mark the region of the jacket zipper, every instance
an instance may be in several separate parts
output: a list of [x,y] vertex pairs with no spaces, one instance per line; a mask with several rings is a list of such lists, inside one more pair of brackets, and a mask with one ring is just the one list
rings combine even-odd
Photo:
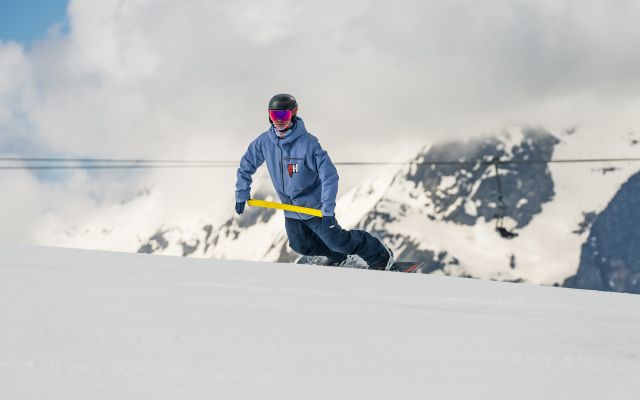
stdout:
[[[283,156],[283,152],[282,148],[280,144],[280,138],[278,138],[277,144],[281,154],[280,160],[279,165],[280,163],[280,167],[282,186],[282,192],[286,195],[284,179],[284,175],[282,159],[284,158]],[[289,197],[288,194],[287,197]]]

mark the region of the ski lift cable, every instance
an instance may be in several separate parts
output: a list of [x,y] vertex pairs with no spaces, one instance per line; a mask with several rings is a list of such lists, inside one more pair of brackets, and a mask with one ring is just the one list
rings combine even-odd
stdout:
[[225,168],[232,167],[229,165],[215,165],[207,164],[203,165],[193,164],[180,165],[182,164],[164,165],[160,164],[146,165],[141,164],[123,165],[115,165],[110,165],[32,165],[10,166],[0,166],[0,170],[75,170],[79,169],[84,170],[115,169],[169,169],[173,168],[180,169],[203,168]]
[[[5,170],[34,169],[140,169],[163,168],[226,168],[237,167],[239,161],[219,160],[155,159],[126,159],[104,158],[53,158],[31,157],[0,157],[0,162],[19,163],[39,163],[39,165],[0,165],[0,169]],[[391,165],[516,165],[584,163],[602,163],[635,162],[640,161],[640,157],[629,157],[625,158],[587,158],[565,159],[533,160],[505,160],[495,159],[461,160],[453,161],[443,160],[421,161],[401,161],[397,162],[387,161],[372,161],[334,162],[335,165],[348,166]],[[90,163],[87,165],[66,165],[70,163]]]
[[126,159],[104,158],[54,158],[32,157],[0,157],[0,161],[7,162],[41,162],[64,163],[70,163],[74,162],[81,163],[92,163],[96,162],[113,163],[146,163],[153,164],[157,163],[186,164],[220,164],[233,163],[237,164],[237,161],[207,160],[170,159]]
[[444,160],[440,161],[436,160],[432,161],[417,161],[395,162],[336,162],[333,164],[340,165],[421,165],[474,165],[478,164],[491,165],[497,164],[502,165],[514,164],[515,165],[540,164],[563,163],[594,163],[617,162],[639,162],[640,158],[628,157],[630,158],[591,158],[569,159],[530,160],[508,160],[492,159],[490,160],[484,159],[464,161],[448,161]]

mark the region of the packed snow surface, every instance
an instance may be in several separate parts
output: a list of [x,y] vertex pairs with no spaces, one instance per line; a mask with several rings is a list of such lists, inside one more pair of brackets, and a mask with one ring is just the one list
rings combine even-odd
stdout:
[[637,399],[640,374],[640,296],[543,287],[437,276],[297,265],[225,261],[37,247],[0,247],[0,398],[5,399],[513,399]]

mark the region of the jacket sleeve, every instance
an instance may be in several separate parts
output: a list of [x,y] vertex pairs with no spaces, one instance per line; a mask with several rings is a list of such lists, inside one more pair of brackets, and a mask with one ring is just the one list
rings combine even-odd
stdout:
[[317,171],[321,182],[321,201],[322,205],[321,210],[324,215],[331,216],[335,215],[336,200],[338,189],[338,185],[339,177],[337,171],[328,154],[318,143],[314,153]]
[[259,141],[260,137],[252,141],[240,162],[240,165],[237,171],[236,194],[236,202],[242,202],[247,201],[250,197],[250,193],[252,180],[252,176],[256,171],[264,162],[264,158]]

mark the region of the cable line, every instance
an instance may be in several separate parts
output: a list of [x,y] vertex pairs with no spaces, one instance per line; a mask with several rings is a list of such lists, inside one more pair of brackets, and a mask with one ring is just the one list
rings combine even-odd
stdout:
[[199,164],[212,163],[216,164],[227,163],[237,163],[237,161],[204,160],[167,159],[123,159],[101,158],[51,158],[29,157],[0,157],[0,161],[11,162],[17,162],[21,161],[26,162],[58,162],[62,163],[67,162],[94,162],[117,163],[115,162],[124,163],[186,163],[190,164],[195,163]]
[[[239,161],[218,160],[156,159],[125,159],[103,158],[53,158],[31,157],[0,157],[0,162],[16,163],[20,162],[28,164],[16,165],[0,165],[0,170],[42,170],[103,169],[129,169],[180,168],[234,168],[239,165]],[[485,165],[489,166],[496,165],[523,165],[546,164],[597,163],[640,162],[640,157],[629,157],[625,158],[587,158],[565,159],[533,160],[514,160],[510,159],[500,160],[496,158],[489,159],[465,160],[450,161],[446,160],[418,161],[387,161],[333,162],[339,166],[363,166],[386,165]],[[90,163],[87,165],[68,165],[71,163]],[[28,163],[38,163],[36,166]]]
[[628,158],[595,158],[591,159],[587,158],[581,159],[567,159],[533,160],[506,160],[484,159],[464,161],[461,160],[457,161],[428,161],[386,162],[378,162],[374,161],[364,162],[334,162],[335,165],[407,165],[411,164],[416,165],[472,165],[481,164],[485,165],[504,164],[539,164],[562,163],[591,163],[614,162],[640,162],[640,157],[636,158],[630,157]]
[[178,164],[172,165],[165,165],[157,164],[149,165],[136,164],[132,165],[33,165],[11,166],[0,166],[0,170],[70,170],[85,169],[89,170],[108,169],[159,169],[176,168],[180,169],[197,168],[228,168],[233,166],[231,165],[199,165],[195,164],[183,165]]

